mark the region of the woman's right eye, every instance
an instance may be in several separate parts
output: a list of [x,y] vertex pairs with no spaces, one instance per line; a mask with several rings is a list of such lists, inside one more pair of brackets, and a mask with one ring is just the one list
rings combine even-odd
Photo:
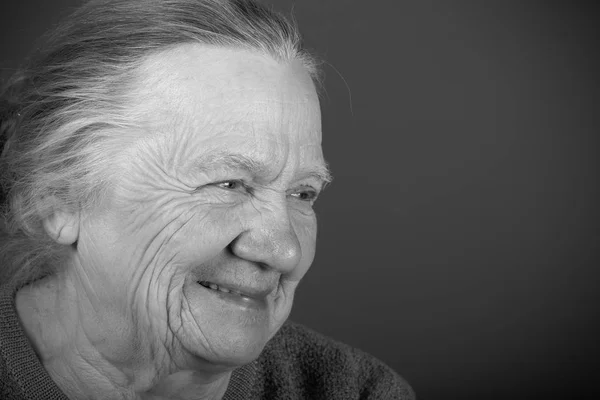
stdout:
[[217,183],[216,185],[221,188],[229,190],[235,190],[244,187],[244,183],[238,180],[228,180],[230,181],[225,181]]

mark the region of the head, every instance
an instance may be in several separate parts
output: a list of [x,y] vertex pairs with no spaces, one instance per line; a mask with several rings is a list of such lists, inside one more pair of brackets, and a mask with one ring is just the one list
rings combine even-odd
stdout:
[[1,160],[2,182],[7,194],[2,255],[3,280],[19,285],[44,276],[59,276],[71,283],[80,308],[79,323],[104,357],[117,364],[136,362],[144,366],[161,359],[161,368],[231,368],[253,360],[290,314],[295,289],[313,261],[317,226],[312,204],[329,178],[322,152],[316,63],[302,48],[294,25],[251,1],[189,0],[115,1],[90,1],[58,27],[18,76],[14,77],[3,94],[3,128],[6,142]]

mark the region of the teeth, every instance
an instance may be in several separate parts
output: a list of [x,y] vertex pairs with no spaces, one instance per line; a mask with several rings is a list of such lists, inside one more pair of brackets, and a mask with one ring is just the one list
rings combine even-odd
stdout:
[[215,284],[211,282],[204,281],[200,281],[202,282],[198,282],[203,286],[209,288],[213,290],[220,291],[226,293],[233,293],[239,295],[241,295],[241,293],[237,291],[233,290],[230,290],[226,288],[222,288]]

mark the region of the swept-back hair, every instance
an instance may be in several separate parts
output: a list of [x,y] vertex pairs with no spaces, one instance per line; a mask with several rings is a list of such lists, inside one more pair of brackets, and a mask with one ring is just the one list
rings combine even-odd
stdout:
[[319,77],[317,61],[301,46],[301,39],[294,22],[252,0],[92,0],[85,3],[47,35],[22,68],[7,81],[0,94],[0,182],[4,199],[0,220],[0,283],[10,282],[19,285],[53,272],[63,259],[66,247],[55,243],[44,231],[42,221],[59,208],[67,211],[93,207],[108,189],[107,168],[111,152],[118,151],[110,142],[132,127],[133,122],[125,107],[133,93],[136,70],[150,55],[184,44],[193,43],[248,49],[264,53],[282,62],[300,60],[318,86]]

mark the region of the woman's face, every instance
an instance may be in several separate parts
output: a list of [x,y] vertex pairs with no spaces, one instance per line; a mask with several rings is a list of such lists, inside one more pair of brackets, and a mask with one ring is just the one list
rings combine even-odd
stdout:
[[321,146],[321,125],[318,99],[309,75],[299,62],[283,64],[256,52],[194,45],[187,45],[151,57],[140,70],[139,91],[129,109],[142,121],[142,131],[127,136],[109,168],[115,173],[114,189],[104,204],[82,218],[73,271],[84,299],[81,303],[84,330],[106,359],[114,363],[155,364],[157,368],[229,368],[253,361],[290,314],[295,289],[313,261],[317,226],[312,204],[324,183],[326,172]]

